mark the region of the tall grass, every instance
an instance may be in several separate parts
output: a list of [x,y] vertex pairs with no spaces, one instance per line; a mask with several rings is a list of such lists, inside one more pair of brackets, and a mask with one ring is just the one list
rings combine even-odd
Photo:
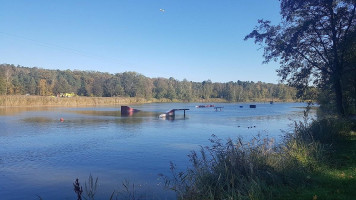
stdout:
[[[144,192],[139,190],[144,189],[142,185],[138,185],[129,181],[129,180],[125,179],[118,188],[111,193],[111,195],[104,199],[113,200],[130,200],[163,199],[167,199],[163,197],[162,198],[155,194],[154,193],[150,194],[146,191]],[[101,189],[99,184],[98,178],[95,178],[90,174],[87,181],[85,181],[84,186],[84,191],[82,186],[77,178],[73,184],[74,192],[77,200],[88,200],[103,199],[103,196],[97,197],[96,195],[97,191]],[[40,196],[37,197],[41,200],[43,199]]]
[[274,140],[270,138],[266,138],[256,137],[246,143],[240,138],[234,141],[229,139],[225,142],[213,135],[211,141],[211,145],[206,147],[202,147],[200,151],[193,151],[190,155],[191,166],[184,171],[178,172],[172,162],[171,167],[172,175],[165,178],[166,187],[176,192],[178,199],[185,199],[189,200],[198,199],[204,199],[208,200],[219,199],[283,199],[283,194],[293,191],[295,187],[302,185],[309,185],[311,180],[311,174],[315,173],[327,161],[329,153],[333,151],[333,147],[336,142],[346,134],[350,132],[350,125],[346,126],[345,122],[332,119],[323,119],[319,121],[309,118],[309,114],[310,106],[304,113],[304,120],[300,122],[295,122],[293,131],[285,133],[282,144],[275,144]]
[[269,162],[273,160],[268,158],[275,152],[272,139],[262,139],[256,138],[248,143],[244,143],[240,137],[236,141],[228,140],[225,144],[213,135],[211,140],[212,145],[207,147],[201,148],[200,152],[193,151],[190,155],[190,159],[192,166],[187,171],[176,173],[175,166],[171,163],[172,178],[166,178],[166,186],[175,191],[179,199],[263,199],[271,194],[267,193],[268,184],[271,183],[275,184],[278,180],[277,173],[273,168],[271,168]]
[[4,106],[8,107],[15,106],[75,106],[73,107],[80,106],[88,106],[111,105],[128,104],[139,103],[149,103],[155,101],[154,99],[135,98],[125,97],[80,97],[78,96],[74,97],[64,98],[45,96],[35,96],[13,95],[2,95],[0,98],[0,106]]
[[[182,100],[174,99],[173,100],[164,98],[160,99],[151,98],[149,99],[137,97],[81,97],[83,96],[67,97],[42,96],[10,95],[0,95],[0,106],[10,107],[19,106],[66,106],[70,107],[87,106],[113,105],[127,104],[144,103],[151,103],[155,102],[157,103],[161,103],[182,102]],[[226,102],[226,100],[220,99],[210,99],[210,101],[217,102]],[[194,100],[200,102],[203,100]],[[203,101],[207,103],[207,100]]]

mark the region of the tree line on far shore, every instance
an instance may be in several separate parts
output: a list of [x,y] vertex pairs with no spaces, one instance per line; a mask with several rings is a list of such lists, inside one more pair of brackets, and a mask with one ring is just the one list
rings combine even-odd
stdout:
[[[297,101],[297,92],[295,88],[282,84],[276,84],[259,82],[241,81],[223,83],[213,82],[209,80],[201,82],[194,82],[186,80],[180,81],[173,78],[150,78],[136,72],[126,72],[113,74],[94,71],[64,70],[52,70],[39,68],[35,67],[31,68],[9,64],[0,64],[0,95],[23,95],[27,94],[31,95],[52,96],[65,93],[73,93],[80,96],[99,97],[117,97],[122,96],[177,100],[184,101],[192,101],[201,99],[208,100],[212,98],[218,98],[233,102],[256,101],[268,101],[272,100],[285,101]],[[309,95],[310,98],[315,95]]]

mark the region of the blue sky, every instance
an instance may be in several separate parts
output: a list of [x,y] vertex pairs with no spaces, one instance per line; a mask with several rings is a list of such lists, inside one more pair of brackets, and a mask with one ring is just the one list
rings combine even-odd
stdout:
[[[275,0],[128,0],[0,0],[0,63],[4,63],[49,69],[74,70],[85,70],[115,73],[121,73],[127,71],[135,71],[149,77],[173,77],[179,80],[202,81],[209,79],[214,82],[243,81],[259,81],[277,83],[279,79],[275,71],[278,67],[278,63],[262,64],[262,59],[263,50],[251,40],[247,41],[242,40],[257,24],[258,19],[268,19],[277,24],[280,20],[279,9],[279,2]],[[161,13],[160,9],[166,10]]]

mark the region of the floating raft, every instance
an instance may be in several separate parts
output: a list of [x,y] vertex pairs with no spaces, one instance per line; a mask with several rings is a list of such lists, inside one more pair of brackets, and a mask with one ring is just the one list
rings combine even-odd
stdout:
[[256,108],[256,105],[251,105],[248,107],[252,108]]

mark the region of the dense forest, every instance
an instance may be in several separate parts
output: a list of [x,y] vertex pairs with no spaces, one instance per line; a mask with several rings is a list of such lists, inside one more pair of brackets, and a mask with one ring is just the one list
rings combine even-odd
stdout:
[[173,78],[150,78],[135,72],[128,72],[112,74],[93,71],[50,70],[46,69],[25,67],[6,64],[0,64],[0,95],[27,95],[55,96],[65,93],[73,93],[80,96],[99,97],[119,97],[117,96],[151,98],[176,100],[185,101],[192,101],[201,99],[208,100],[212,98],[218,98],[233,102],[256,101],[268,101],[272,100],[283,101],[296,101],[296,89],[283,84],[275,84],[259,82],[241,81],[222,83],[214,83],[209,80],[201,82],[194,82],[186,80],[180,81]]

